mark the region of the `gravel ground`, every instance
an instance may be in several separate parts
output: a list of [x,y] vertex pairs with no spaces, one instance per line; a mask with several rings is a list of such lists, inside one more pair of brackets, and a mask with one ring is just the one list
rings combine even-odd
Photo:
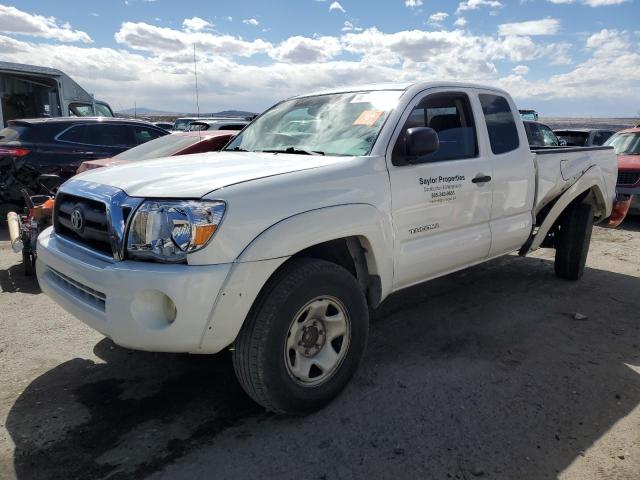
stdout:
[[0,478],[37,479],[150,478],[159,479],[224,478],[333,479],[344,478],[497,479],[640,479],[640,218],[615,231],[596,228],[584,280],[575,284],[554,278],[551,252],[543,250],[526,259],[510,256],[401,292],[386,301],[374,316],[368,352],[359,371],[344,393],[325,409],[306,418],[279,418],[266,413],[246,397],[234,378],[228,353],[204,356],[141,353],[120,348],[77,321],[43,295],[34,280],[24,277],[16,255],[0,245]]

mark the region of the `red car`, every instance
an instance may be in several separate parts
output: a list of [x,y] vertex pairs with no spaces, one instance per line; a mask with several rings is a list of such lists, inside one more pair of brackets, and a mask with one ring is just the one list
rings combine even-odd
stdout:
[[85,161],[79,167],[76,173],[81,173],[85,171],[97,168],[112,166],[131,161],[135,161],[172,156],[209,152],[221,150],[238,132],[226,130],[218,130],[216,131],[177,132],[156,139],[130,149],[110,158]]
[[633,195],[630,208],[630,213],[640,214],[640,128],[631,128],[619,132],[612,136],[605,144],[605,146],[613,146],[618,158],[618,170],[617,193],[625,195]]

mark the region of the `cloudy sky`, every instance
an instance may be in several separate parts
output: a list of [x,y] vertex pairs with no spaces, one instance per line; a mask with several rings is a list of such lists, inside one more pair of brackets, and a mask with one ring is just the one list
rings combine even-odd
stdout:
[[437,80],[467,80],[498,85],[510,91],[521,108],[536,108],[544,115],[583,116],[635,116],[640,110],[640,0],[339,0],[218,0],[214,1],[176,0],[22,0],[18,3],[0,4],[0,59],[60,68],[99,98],[107,100],[116,110],[136,105],[167,111],[195,111],[193,48],[195,44],[198,63],[201,111],[215,111],[233,108],[260,111],[281,98],[330,86],[393,81]]

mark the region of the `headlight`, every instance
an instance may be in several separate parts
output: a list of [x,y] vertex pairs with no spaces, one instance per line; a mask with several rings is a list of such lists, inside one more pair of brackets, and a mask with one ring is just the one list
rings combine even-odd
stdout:
[[216,201],[197,201],[193,200],[181,201],[147,200],[136,211],[129,227],[127,242],[127,253],[129,258],[154,260],[164,262],[179,262],[184,260],[187,254],[198,250],[204,247],[214,235],[222,219],[226,207],[225,203]]

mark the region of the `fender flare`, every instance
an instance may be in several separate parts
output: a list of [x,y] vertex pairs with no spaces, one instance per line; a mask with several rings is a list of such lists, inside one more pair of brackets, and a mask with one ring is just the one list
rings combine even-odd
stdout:
[[370,204],[359,203],[325,207],[303,212],[281,220],[259,234],[239,255],[235,262],[253,262],[291,256],[309,247],[333,240],[354,237],[358,239],[363,250],[369,275],[379,275],[381,284],[381,299],[391,292],[393,281],[393,244],[391,220]]
[[293,255],[311,246],[345,237],[358,239],[363,250],[369,274],[380,276],[381,299],[391,292],[393,281],[393,243],[390,219],[386,218],[374,206],[367,204],[348,204],[317,209],[300,213],[277,222],[254,238],[234,262],[216,299],[200,341],[198,353],[216,353],[234,342],[254,302],[273,273]]
[[535,235],[532,235],[520,252],[520,255],[525,255],[530,252],[538,249],[555,223],[567,207],[575,200],[585,193],[589,191],[593,192],[597,206],[601,212],[600,218],[603,219],[611,212],[607,209],[607,204],[605,195],[601,188],[602,180],[600,169],[596,167],[590,169],[563,193],[559,196],[539,227]]

